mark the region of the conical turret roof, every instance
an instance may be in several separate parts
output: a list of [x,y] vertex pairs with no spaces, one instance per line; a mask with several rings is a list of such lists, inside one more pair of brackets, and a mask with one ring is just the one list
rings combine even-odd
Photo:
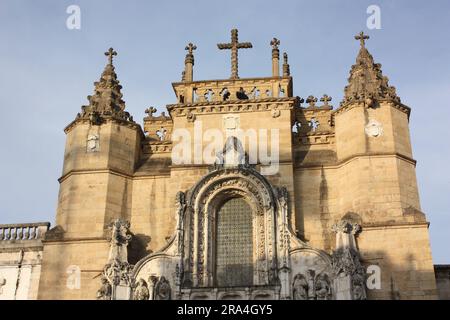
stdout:
[[384,100],[388,100],[400,102],[400,99],[396,93],[395,87],[388,85],[388,77],[382,75],[381,64],[375,63],[373,57],[369,52],[365,46],[365,40],[370,38],[362,32],[358,35],[354,38],[361,41],[361,46],[356,59],[356,63],[351,67],[348,83],[344,90],[344,99],[341,104],[346,104],[352,102],[363,101],[368,102],[371,104],[377,101]]
[[77,118],[89,118],[93,122],[101,122],[102,118],[106,116],[121,120],[132,121],[133,120],[129,113],[125,111],[125,103],[122,99],[123,96],[121,92],[122,87],[117,77],[113,63],[113,56],[118,55],[111,47],[105,54],[108,58],[108,62],[103,72],[102,73],[99,81],[94,83],[94,94],[88,97],[89,104],[82,107],[82,112],[77,115]]

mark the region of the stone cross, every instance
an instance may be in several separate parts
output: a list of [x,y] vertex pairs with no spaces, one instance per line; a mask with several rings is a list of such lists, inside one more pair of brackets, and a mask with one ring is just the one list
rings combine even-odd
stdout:
[[103,53],[107,56],[108,56],[108,63],[111,64],[112,64],[113,60],[113,56],[116,56],[117,54],[117,53],[113,48],[109,48],[107,52]]
[[311,95],[306,99],[306,103],[310,104],[309,105],[309,108],[314,108],[317,101],[317,98]]
[[238,79],[238,49],[248,48],[252,48],[252,43],[248,42],[239,43],[238,38],[238,30],[236,29],[232,29],[231,32],[231,42],[229,43],[221,43],[217,44],[217,45],[220,50],[225,49],[231,49],[231,79]]
[[145,113],[149,114],[150,117],[153,117],[153,114],[157,112],[157,109],[154,107],[150,107],[146,109],[145,112]]
[[329,103],[332,99],[332,98],[325,94],[324,94],[322,98],[320,98],[320,101],[323,102],[323,107],[329,107]]
[[195,45],[191,43],[189,43],[185,48],[185,50],[188,50],[188,54],[192,55],[194,50],[198,49],[197,48],[196,45]]
[[357,35],[356,34],[355,39],[360,41],[361,48],[362,47],[366,46],[365,45],[365,40],[369,39],[369,36],[364,34],[364,32],[362,31]]
[[270,44],[274,50],[277,49],[278,49],[278,47],[280,44],[280,40],[276,39],[278,38],[273,38],[270,43]]

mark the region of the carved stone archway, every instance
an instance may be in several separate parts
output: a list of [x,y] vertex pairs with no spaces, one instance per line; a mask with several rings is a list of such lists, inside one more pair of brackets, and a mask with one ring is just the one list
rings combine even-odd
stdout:
[[236,197],[244,198],[252,209],[252,222],[254,238],[254,267],[253,281],[254,285],[271,285],[276,277],[277,261],[276,232],[276,220],[277,204],[274,191],[266,179],[256,171],[248,167],[236,167],[234,168],[225,168],[211,172],[198,182],[187,195],[186,210],[183,216],[184,226],[184,248],[183,252],[184,278],[183,285],[197,287],[212,287],[214,283],[214,267],[216,220],[218,209],[227,200]]

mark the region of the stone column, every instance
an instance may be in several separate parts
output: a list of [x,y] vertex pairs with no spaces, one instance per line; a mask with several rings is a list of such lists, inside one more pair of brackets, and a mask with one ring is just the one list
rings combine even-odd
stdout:
[[279,77],[279,50],[278,48],[274,48],[273,50],[272,48],[272,76],[275,77]]
[[193,80],[193,72],[194,58],[193,54],[189,54],[189,52],[186,56],[185,61],[185,66],[184,81],[188,82],[192,82]]

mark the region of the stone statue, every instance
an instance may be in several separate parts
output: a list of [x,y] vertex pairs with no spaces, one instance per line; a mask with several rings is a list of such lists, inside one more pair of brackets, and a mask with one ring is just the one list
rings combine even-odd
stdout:
[[149,295],[150,297],[148,286],[145,280],[144,279],[140,279],[135,289],[133,297],[133,300],[149,300]]
[[329,279],[327,275],[322,273],[317,276],[315,283],[315,289],[316,299],[319,300],[328,300],[331,295],[331,288]]
[[114,260],[118,259],[122,262],[128,262],[127,255],[127,245],[131,239],[131,235],[129,234],[130,222],[120,219],[116,219],[110,224],[111,236],[110,249],[109,260],[110,262]]
[[356,274],[352,279],[352,286],[353,300],[365,300],[367,299],[365,286],[364,281],[365,281],[365,277],[364,276],[360,274]]
[[156,284],[155,288],[155,292],[154,299],[157,300],[170,300],[171,298],[171,289],[169,281],[163,276],[162,276]]
[[301,274],[297,274],[294,278],[293,287],[293,300],[307,300],[308,298],[308,283],[305,277]]
[[106,277],[102,277],[101,280],[101,286],[99,290],[98,289],[97,294],[96,296],[97,300],[111,300],[112,293],[112,289],[111,285],[107,279]]

